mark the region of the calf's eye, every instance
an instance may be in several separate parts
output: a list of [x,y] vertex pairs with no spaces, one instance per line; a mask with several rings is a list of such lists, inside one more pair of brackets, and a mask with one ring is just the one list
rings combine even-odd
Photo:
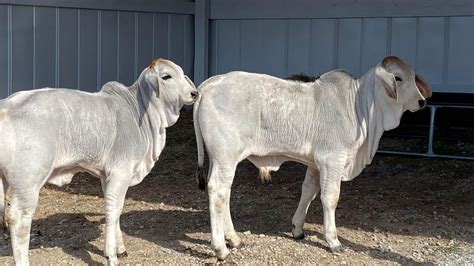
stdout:
[[171,78],[171,76],[170,75],[166,75],[162,77],[163,80],[167,80]]
[[396,76],[395,77],[396,81],[397,81],[401,82],[402,80],[400,77]]

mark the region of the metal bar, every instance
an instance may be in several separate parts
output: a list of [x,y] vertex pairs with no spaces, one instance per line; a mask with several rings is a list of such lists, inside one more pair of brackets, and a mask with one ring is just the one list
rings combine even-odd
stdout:
[[466,109],[474,109],[474,106],[464,105],[448,105],[432,104],[428,104],[427,107],[445,108],[449,108]]
[[402,152],[392,151],[378,150],[377,153],[384,154],[402,155],[415,156],[421,157],[436,158],[456,159],[463,160],[474,160],[474,157],[464,156],[445,155],[439,154],[416,153],[414,152]]
[[430,125],[429,136],[428,149],[427,153],[428,155],[432,155],[434,154],[433,150],[433,146],[434,128],[436,109],[436,107],[434,106],[430,106]]

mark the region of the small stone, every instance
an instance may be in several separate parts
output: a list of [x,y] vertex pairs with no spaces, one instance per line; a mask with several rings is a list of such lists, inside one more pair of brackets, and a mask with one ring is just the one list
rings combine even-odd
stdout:
[[242,233],[245,235],[250,235],[251,233],[251,231],[246,231]]
[[266,236],[263,234],[259,234],[259,238],[260,236],[261,238]]

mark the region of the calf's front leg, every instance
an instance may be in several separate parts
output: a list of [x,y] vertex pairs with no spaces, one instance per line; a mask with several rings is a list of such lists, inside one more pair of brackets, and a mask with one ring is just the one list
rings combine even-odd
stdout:
[[321,200],[323,206],[324,220],[324,236],[329,245],[329,247],[332,252],[339,253],[343,252],[343,247],[338,239],[335,221],[335,211],[337,207],[340,193],[340,188],[343,165],[336,163],[332,160],[328,162],[319,163],[320,169]]
[[118,265],[118,257],[122,257],[124,255],[117,252],[123,251],[125,254],[125,249],[119,224],[119,220],[128,187],[130,183],[127,176],[120,174],[110,175],[106,180],[102,181],[103,185],[105,204],[106,230],[105,248],[104,253],[108,260],[108,265]]

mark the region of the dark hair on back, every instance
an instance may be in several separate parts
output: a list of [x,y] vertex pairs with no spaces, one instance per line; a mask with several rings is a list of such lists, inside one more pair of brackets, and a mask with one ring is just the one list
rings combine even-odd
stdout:
[[299,73],[301,74],[294,74],[284,79],[288,80],[297,81],[306,83],[315,82],[321,76],[310,76],[303,73]]

